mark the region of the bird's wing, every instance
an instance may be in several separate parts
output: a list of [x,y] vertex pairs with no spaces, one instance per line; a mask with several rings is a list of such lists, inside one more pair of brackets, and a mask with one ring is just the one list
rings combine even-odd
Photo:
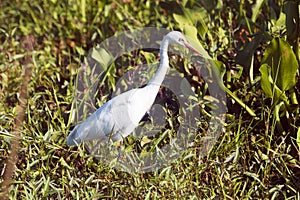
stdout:
[[157,93],[152,89],[148,87],[133,89],[117,96],[113,98],[98,109],[89,117],[82,123],[76,126],[73,130],[69,135],[67,139],[67,145],[74,145],[83,141],[93,140],[95,139],[104,141],[111,137],[112,140],[117,141],[121,140],[128,135],[133,132],[146,112],[149,110],[153,103]]
[[83,122],[79,124],[72,130],[67,139],[67,145],[75,145],[80,143],[84,141],[92,140],[96,139],[105,141],[111,137],[114,141],[118,141],[130,134],[134,129],[138,125],[133,123],[130,119],[129,113],[132,108],[130,97],[135,93],[137,89],[132,89],[113,98],[107,102],[99,108],[90,116]]
[[134,131],[134,130],[138,125],[138,123],[136,123],[136,116],[133,115],[133,112],[139,108],[132,106],[137,103],[131,98],[141,89],[133,89],[129,91],[128,91],[117,96],[112,99],[112,105],[111,109],[112,119],[114,122],[114,134],[111,138],[115,141],[122,140],[123,138],[127,136]]
[[133,92],[131,94],[128,100],[128,109],[129,115],[128,113],[129,118],[135,126],[139,126],[138,125],[140,121],[148,110],[150,109],[156,97],[157,93],[157,91],[152,90],[153,88],[152,89],[147,86],[142,88],[137,89]]

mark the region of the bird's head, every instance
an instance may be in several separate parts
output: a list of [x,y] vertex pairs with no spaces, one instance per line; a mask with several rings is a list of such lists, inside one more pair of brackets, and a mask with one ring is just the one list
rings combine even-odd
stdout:
[[173,31],[169,33],[166,36],[170,43],[176,44],[187,48],[199,54],[202,54],[199,51],[190,44],[182,33],[178,31]]

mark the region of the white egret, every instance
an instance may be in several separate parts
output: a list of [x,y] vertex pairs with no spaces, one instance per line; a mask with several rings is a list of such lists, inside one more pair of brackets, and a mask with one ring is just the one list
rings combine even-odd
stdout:
[[169,44],[177,44],[185,47],[195,52],[200,54],[198,50],[192,47],[187,41],[183,34],[177,31],[173,31],[165,35],[160,46],[160,64],[156,73],[145,87],[133,89],[123,93],[111,99],[98,109],[82,123],[76,126],[67,138],[67,145],[76,145],[84,141],[97,140],[104,142],[110,139],[114,141],[120,141],[134,131],[145,114],[151,107],[155,99],[161,85],[163,81],[169,65],[168,48]]

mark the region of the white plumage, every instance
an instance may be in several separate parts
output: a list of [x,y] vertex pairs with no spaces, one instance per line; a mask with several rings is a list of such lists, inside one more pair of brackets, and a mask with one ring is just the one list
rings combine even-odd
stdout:
[[119,95],[111,99],[94,112],[87,120],[76,126],[67,138],[67,145],[76,145],[84,141],[97,140],[104,142],[111,138],[114,141],[119,141],[131,134],[138,125],[140,121],[145,114],[151,107],[153,103],[169,66],[168,49],[169,44],[174,43],[188,48],[198,53],[200,53],[188,43],[183,34],[177,31],[172,31],[165,36],[160,46],[160,57],[161,59],[159,67],[157,71],[153,77],[145,87],[130,90]]

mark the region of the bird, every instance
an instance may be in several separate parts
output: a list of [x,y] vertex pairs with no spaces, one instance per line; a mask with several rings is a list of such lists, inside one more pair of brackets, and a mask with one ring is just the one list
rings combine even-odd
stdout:
[[83,122],[75,126],[68,136],[67,139],[67,145],[70,146],[78,145],[83,142],[94,140],[100,141],[98,143],[106,142],[111,139],[115,142],[122,140],[133,132],[143,117],[150,109],[154,102],[160,87],[163,81],[169,66],[168,47],[175,44],[187,48],[199,54],[201,53],[190,44],[182,33],[178,31],[171,31],[163,37],[163,39],[160,45],[160,63],[156,72],[145,87],[132,89],[112,98],[100,107]]

